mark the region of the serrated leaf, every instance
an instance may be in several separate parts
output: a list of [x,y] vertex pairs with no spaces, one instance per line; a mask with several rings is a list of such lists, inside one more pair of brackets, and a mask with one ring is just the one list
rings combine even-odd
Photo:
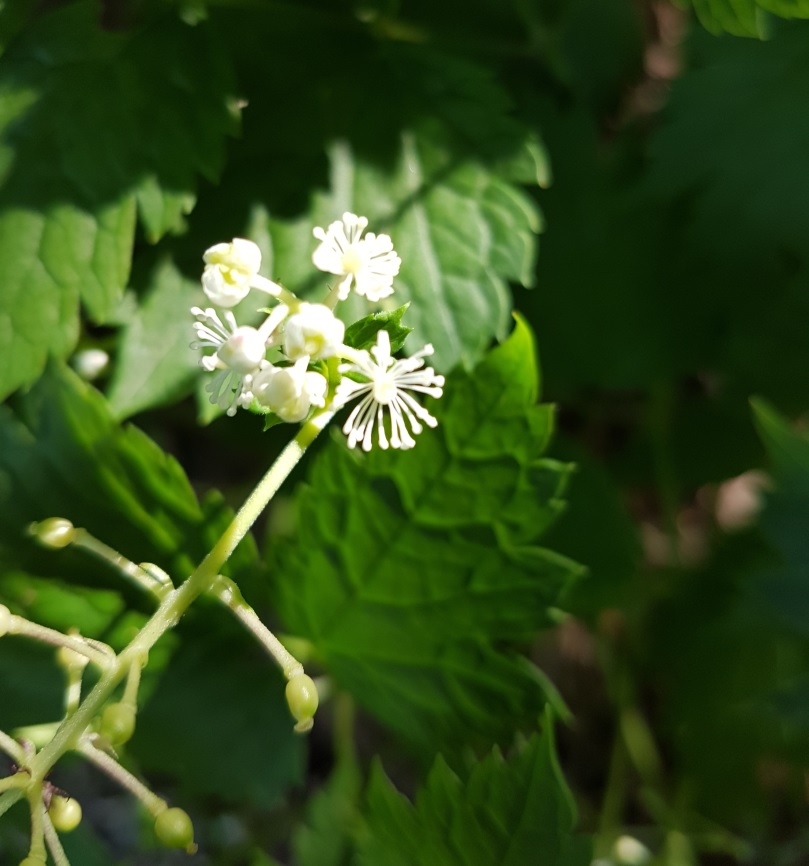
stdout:
[[229,78],[217,44],[206,27],[186,28],[170,13],[139,32],[128,34],[101,29],[96,2],[74,2],[34,18],[0,59],[0,183],[0,262],[4,275],[3,303],[0,309],[0,333],[10,362],[0,367],[0,398],[39,375],[49,352],[62,357],[72,349],[77,337],[79,299],[93,320],[101,322],[112,316],[128,278],[138,198],[147,235],[153,240],[179,225],[180,214],[192,205],[197,173],[215,179],[224,154],[224,135],[234,126],[226,103]]
[[809,534],[805,531],[809,517],[809,438],[803,430],[793,429],[785,418],[763,400],[753,400],[753,407],[756,424],[769,456],[774,472],[774,489],[767,498],[765,510],[761,518],[761,527],[767,540],[777,553],[780,562],[765,572],[765,577],[756,584],[753,590],[769,610],[777,612],[782,621],[804,636],[809,638],[809,593],[806,581],[806,565],[809,560]]
[[[541,216],[531,196],[513,181],[515,177],[546,180],[538,138],[512,117],[508,95],[487,68],[420,46],[367,38],[360,30],[352,33],[339,69],[321,59],[320,46],[327,54],[335,36],[329,27],[313,20],[308,35],[311,48],[306,57],[292,49],[290,22],[281,22],[274,31],[273,56],[284,58],[286,74],[280,78],[255,68],[244,145],[229,180],[230,195],[240,195],[243,212],[258,200],[264,202],[270,215],[267,272],[288,287],[318,301],[337,278],[314,270],[312,227],[327,225],[347,211],[367,215],[372,232],[389,234],[403,262],[393,296],[384,302],[386,309],[413,300],[409,317],[421,340],[434,344],[438,369],[478,362],[493,337],[503,338],[508,329],[511,303],[508,281],[532,284]],[[289,77],[314,81],[288,118],[287,136],[279,137],[269,124],[278,100],[284,98]],[[263,169],[268,160],[301,167],[301,175],[312,178],[309,190],[292,189],[292,175],[270,177]],[[368,303],[354,296],[339,306],[340,315],[349,323],[367,315]],[[234,36],[241,44],[243,31],[262,26],[261,12],[252,11]],[[322,178],[326,154],[331,178]]]
[[[112,570],[77,550],[48,551],[26,539],[26,524],[51,516],[65,516],[136,562],[151,561],[166,569],[175,580],[182,580],[202,557],[228,520],[229,511],[217,497],[200,505],[180,465],[137,428],[117,426],[103,397],[68,369],[54,364],[31,391],[16,401],[13,412],[8,405],[0,407],[0,559],[6,567],[19,567],[31,574],[75,576],[82,583],[88,579],[114,581]],[[228,564],[239,571],[255,561],[254,547],[248,538]]]
[[164,404],[184,394],[192,386],[198,371],[197,354],[189,348],[193,335],[189,308],[200,300],[199,282],[185,279],[170,260],[163,260],[153,269],[148,292],[122,334],[119,351],[108,393],[109,403],[117,418],[122,419],[141,411]]
[[293,838],[293,848],[296,866],[348,866],[352,849],[352,831],[361,821],[359,801],[362,785],[361,773],[354,755],[341,755],[336,766],[323,788],[316,793],[308,803],[305,822],[298,827]]
[[[227,633],[217,635],[206,629],[196,640],[188,640],[176,652],[149,699],[139,710],[137,733],[127,748],[135,755],[140,765],[157,773],[173,772],[186,795],[211,796],[232,804],[248,804],[262,808],[272,808],[290,786],[301,781],[304,769],[305,741],[294,733],[291,717],[284,696],[284,678],[249,634]],[[216,609],[207,615],[225,613]],[[223,739],[229,744],[222,749]]]
[[760,38],[766,38],[768,34],[766,12],[784,18],[809,18],[809,0],[689,0],[703,26],[713,33],[725,32],[738,36],[748,36]]
[[463,782],[439,756],[424,786],[417,792],[414,805],[397,792],[377,763],[374,767],[368,793],[367,830],[359,845],[358,866],[408,866],[416,862],[442,866],[521,866],[528,863],[540,863],[544,866],[585,866],[591,861],[590,841],[574,835],[575,807],[557,763],[549,717],[547,730],[540,736],[535,734],[507,761],[497,749],[475,766]]
[[441,748],[456,754],[463,743],[509,738],[514,724],[538,714],[546,699],[536,671],[515,650],[515,642],[529,641],[549,618],[549,611],[579,569],[573,562],[533,544],[563,506],[560,499],[569,467],[541,457],[552,428],[552,408],[535,405],[538,383],[532,336],[520,322],[513,335],[472,373],[456,372],[448,381],[444,399],[429,406],[439,419],[438,429],[421,434],[415,452],[356,454],[334,441],[312,466],[311,486],[297,496],[298,528],[295,538],[276,545],[274,591],[286,628],[312,641],[331,674],[375,715],[430,755]]
[[413,329],[402,325],[400,320],[410,305],[406,304],[394,310],[375,312],[353,323],[346,328],[345,337],[345,344],[356,349],[365,350],[376,344],[377,334],[382,330],[387,331],[390,337],[391,352],[396,353],[402,348],[408,335]]
[[[446,371],[460,362],[470,366],[478,360],[493,337],[504,337],[511,305],[507,280],[531,284],[540,220],[535,206],[526,194],[472,159],[459,159],[439,124],[425,124],[420,130],[403,133],[395,167],[383,174],[357,156],[346,141],[330,148],[333,195],[318,197],[306,223],[285,226],[274,220],[271,224],[275,252],[274,269],[290,284],[325,283],[324,276],[314,274],[307,258],[291,264],[279,251],[300,247],[289,236],[309,232],[312,224],[327,225],[345,210],[370,216],[372,229],[389,233],[402,260],[393,300],[413,302],[408,317],[420,339],[435,345],[434,365]],[[349,321],[362,315],[366,305],[356,297],[340,307]]]
[[[809,144],[809,123],[799,109],[809,83],[809,60],[805,51],[809,25],[796,22],[780,27],[769,41],[694,39],[692,68],[675,82],[660,126],[651,143],[649,185],[653,192],[682,198],[687,229],[684,240],[697,251],[689,255],[689,268],[705,267],[706,254],[710,256],[711,278],[721,266],[728,298],[739,299],[738,277],[744,284],[748,269],[758,280],[764,275],[781,280],[795,269],[785,269],[782,260],[785,250],[798,255],[805,262],[809,256],[809,242],[799,227],[807,215],[809,176],[802,156]],[[752,293],[741,299],[743,307],[760,306]],[[791,131],[786,144],[772,131],[787,128]],[[697,140],[701,145],[688,154]]]
[[772,795],[757,775],[764,763],[773,759],[798,773],[809,758],[805,727],[796,706],[809,676],[809,597],[805,569],[809,554],[806,527],[809,516],[809,437],[762,400],[753,401],[754,418],[769,455],[773,477],[757,527],[733,535],[718,546],[712,559],[694,573],[686,574],[676,595],[660,605],[648,629],[647,663],[661,689],[667,696],[663,717],[676,745],[679,766],[696,804],[709,817],[725,822],[753,807],[766,809]]

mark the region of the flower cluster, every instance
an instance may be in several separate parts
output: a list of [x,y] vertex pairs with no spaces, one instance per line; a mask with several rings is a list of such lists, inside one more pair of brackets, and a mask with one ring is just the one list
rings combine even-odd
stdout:
[[[329,299],[332,303],[301,302],[294,293],[260,275],[261,252],[253,242],[240,238],[213,246],[204,253],[203,290],[214,307],[194,307],[196,339],[191,347],[214,350],[200,359],[200,367],[213,374],[206,386],[211,401],[232,416],[241,408],[275,415],[280,422],[299,423],[321,410],[334,411],[359,398],[344,425],[349,446],[370,450],[375,438],[381,448],[412,448],[423,425],[436,426],[436,419],[413,398],[412,392],[441,397],[444,378],[423,363],[433,349],[428,345],[408,359],[394,359],[387,330],[378,330],[376,344],[369,351],[345,345],[345,324],[333,314],[333,306],[353,291],[374,303],[390,295],[401,262],[388,235],[365,232],[368,219],[347,212],[326,229],[316,227],[312,233],[319,243],[311,258],[317,269],[343,278]],[[259,326],[239,326],[230,308],[244,300],[253,288],[265,294],[272,305]]]

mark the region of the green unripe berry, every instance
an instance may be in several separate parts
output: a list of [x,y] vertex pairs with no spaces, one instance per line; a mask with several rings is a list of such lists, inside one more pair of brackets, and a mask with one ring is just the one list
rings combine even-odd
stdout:
[[190,818],[185,811],[174,806],[162,812],[156,818],[154,828],[157,837],[166,847],[183,849],[192,854],[195,850],[193,826]]
[[73,542],[75,537],[75,530],[73,524],[67,519],[54,517],[30,525],[30,532],[42,545],[54,548],[64,548]]
[[54,795],[47,810],[55,829],[60,832],[65,833],[70,832],[78,826],[82,818],[82,810],[80,804],[76,799],[64,797],[59,795]]
[[310,730],[313,725],[313,718],[317,709],[319,701],[317,689],[314,682],[308,675],[301,673],[292,677],[287,684],[285,691],[286,699],[291,713],[296,720],[295,731],[304,732]]
[[121,745],[129,741],[134,733],[136,722],[136,709],[133,705],[126,703],[114,703],[106,706],[102,713],[98,732],[113,745]]

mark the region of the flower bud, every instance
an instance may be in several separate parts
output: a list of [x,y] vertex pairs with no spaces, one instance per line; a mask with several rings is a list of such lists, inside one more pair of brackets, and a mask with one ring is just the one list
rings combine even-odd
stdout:
[[78,826],[82,818],[82,810],[80,804],[76,799],[65,797],[58,795],[54,795],[47,810],[55,829],[60,832],[65,833],[70,832]]
[[293,362],[307,355],[312,361],[335,356],[342,345],[345,334],[345,324],[326,306],[321,304],[301,303],[296,312],[286,320],[284,334],[284,352]]
[[107,705],[102,713],[99,725],[99,733],[114,746],[122,745],[130,740],[134,732],[136,724],[136,709],[132,704],[120,702]]
[[253,378],[252,389],[256,400],[286,422],[294,423],[304,420],[312,405],[324,406],[327,387],[326,379],[317,372],[306,372],[307,358],[302,358],[292,367],[283,367],[268,366]]
[[0,637],[2,637],[10,631],[12,619],[12,614],[6,606],[0,604]]
[[652,859],[652,853],[645,845],[635,838],[627,835],[623,835],[616,840],[613,847],[612,857],[618,866],[646,866]]
[[166,847],[183,849],[192,854],[196,849],[194,841],[193,825],[189,816],[185,811],[176,807],[165,809],[156,817],[154,826],[156,836]]
[[291,713],[296,720],[295,731],[304,732],[310,730],[313,725],[313,718],[317,709],[319,701],[317,689],[314,682],[308,675],[300,673],[294,676],[288,681],[285,691],[286,699]]
[[109,364],[110,358],[109,354],[104,350],[97,348],[89,348],[76,353],[70,362],[80,377],[87,381],[92,381],[96,379],[105,371]]
[[75,537],[75,528],[69,520],[62,518],[54,517],[30,525],[29,532],[44,546],[55,548],[64,548],[73,542]]
[[266,340],[257,329],[247,326],[242,326],[237,328],[218,350],[216,354],[219,360],[235,371],[242,375],[253,372],[265,358],[266,350]]
[[233,307],[249,294],[251,280],[257,275],[261,262],[261,254],[258,246],[249,240],[237,238],[230,243],[217,244],[207,250],[203,257],[206,264],[202,277],[203,290],[213,303],[222,307]]
[[46,866],[46,861],[40,857],[32,856],[27,856],[18,866]]

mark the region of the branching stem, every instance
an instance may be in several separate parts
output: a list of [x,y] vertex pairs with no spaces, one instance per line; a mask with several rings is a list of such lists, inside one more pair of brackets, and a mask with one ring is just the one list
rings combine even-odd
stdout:
[[[165,632],[174,626],[196,598],[209,589],[225,563],[314,440],[335,413],[323,410],[301,427],[294,439],[288,444],[245,502],[217,543],[186,581],[176,589],[167,593],[152,616],[136,636],[103,673],[97,683],[73,714],[62,722],[51,741],[29,762],[31,781],[29,789],[39,788],[53,766],[67,751],[77,748],[83,735],[122,679],[129,673],[134,664],[139,664],[151,648]],[[0,795],[0,808],[5,803]]]

